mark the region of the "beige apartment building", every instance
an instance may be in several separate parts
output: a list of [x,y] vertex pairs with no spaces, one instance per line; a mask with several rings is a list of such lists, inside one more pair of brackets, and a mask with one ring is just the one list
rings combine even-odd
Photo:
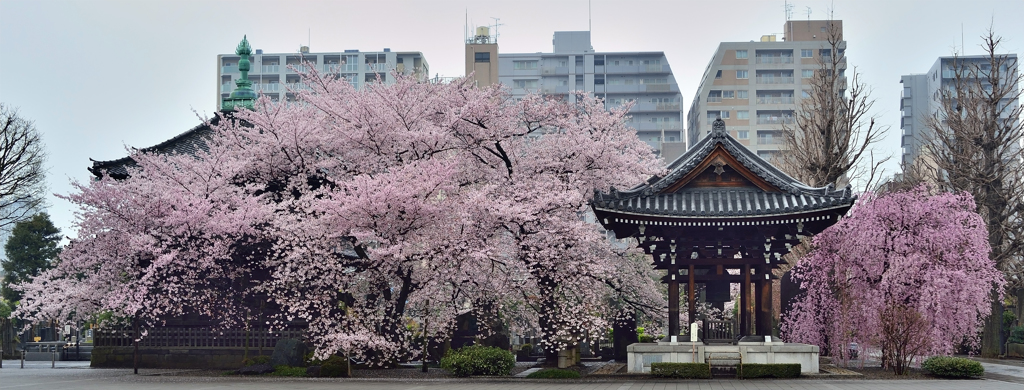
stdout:
[[[802,99],[809,96],[811,78],[820,67],[820,61],[830,61],[831,51],[827,38],[830,22],[842,33],[842,21],[813,20],[805,21],[786,21],[781,41],[774,35],[764,35],[758,41],[721,43],[707,67],[696,95],[691,103],[687,118],[687,142],[692,146],[711,132],[711,123],[720,116],[733,137],[763,158],[769,159],[780,151],[783,125],[794,125],[795,114]],[[839,46],[839,55],[843,56],[846,45],[845,39]],[[840,61],[840,75],[845,74],[846,60]]]

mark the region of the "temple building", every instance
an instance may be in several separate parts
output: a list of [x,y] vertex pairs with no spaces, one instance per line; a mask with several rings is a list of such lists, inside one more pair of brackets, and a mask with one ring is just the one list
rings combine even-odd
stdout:
[[[667,271],[662,281],[668,285],[668,335],[661,344],[672,348],[682,341],[689,341],[680,350],[664,351],[648,344],[630,345],[629,372],[649,371],[649,362],[696,357],[703,363],[705,348],[727,348],[729,353],[751,354],[749,347],[786,347],[779,351],[769,350],[762,361],[760,355],[742,358],[744,363],[801,362],[805,372],[817,372],[817,347],[798,344],[784,344],[774,339],[773,279],[780,278],[775,271],[786,262],[781,258],[803,238],[820,232],[838,221],[853,205],[855,198],[849,186],[843,189],[810,187],[785,174],[739,142],[728,133],[722,119],[713,122],[712,132],[668,166],[669,173],[662,177],[653,177],[642,185],[623,191],[612,188],[609,193],[596,193],[592,205],[598,221],[620,239],[631,238],[651,257],[655,268]],[[703,320],[703,330],[696,333],[680,326],[680,287],[685,285],[688,322],[693,325],[700,319],[697,310],[698,286],[704,287],[707,301],[732,300],[728,293],[730,284],[739,284],[739,329]]]

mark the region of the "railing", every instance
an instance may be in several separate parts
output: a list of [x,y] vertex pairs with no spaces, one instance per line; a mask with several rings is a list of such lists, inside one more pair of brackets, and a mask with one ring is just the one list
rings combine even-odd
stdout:
[[[201,347],[254,348],[264,347],[273,348],[279,339],[288,338],[302,339],[304,333],[300,330],[288,329],[271,333],[267,331],[232,329],[217,330],[210,328],[168,328],[153,328],[144,331],[145,335],[139,342],[139,347]],[[109,329],[96,331],[94,342],[94,347],[107,346],[120,347],[133,346],[134,334],[132,329]]]
[[342,70],[342,65],[340,64],[323,64],[321,67],[322,72],[329,73],[338,73]]
[[365,69],[366,71],[375,72],[383,72],[387,71],[387,64],[383,63],[377,63],[375,64],[365,64]]
[[770,97],[760,96],[756,99],[758,104],[794,104],[794,97]]
[[655,108],[656,110],[660,110],[673,111],[680,110],[681,108],[680,104],[662,103],[658,103]]
[[776,145],[781,144],[783,143],[781,138],[776,136],[766,137],[759,136],[758,139],[757,144],[760,145]]
[[234,85],[231,83],[226,83],[221,85],[221,92],[229,92],[233,91]]
[[709,96],[706,101],[709,103],[718,103],[722,102],[722,97],[720,96]]
[[641,70],[644,72],[664,72],[664,67],[660,64],[649,64],[647,65],[641,65]]
[[776,117],[770,117],[758,116],[757,120],[757,124],[794,124],[794,118],[791,116],[780,117],[774,116]]
[[795,62],[792,56],[773,57],[767,56],[757,56],[755,63],[758,64],[791,64]]
[[280,65],[262,65],[261,68],[261,72],[264,73],[279,73],[280,69]]
[[299,90],[312,90],[312,88],[307,84],[299,82],[294,82],[296,83],[287,83],[287,87],[292,90],[298,91]]
[[729,320],[723,321],[717,321],[705,320],[703,323],[703,333],[705,342],[730,342],[734,340],[735,334],[733,325],[733,321]]
[[233,65],[231,66],[222,66],[222,73],[235,73],[239,72],[238,66],[237,65]]
[[255,84],[254,89],[266,92],[278,92],[280,89],[280,83],[265,83],[263,84]]
[[761,84],[790,84],[794,83],[795,79],[794,77],[769,77],[758,76],[756,79],[756,83]]

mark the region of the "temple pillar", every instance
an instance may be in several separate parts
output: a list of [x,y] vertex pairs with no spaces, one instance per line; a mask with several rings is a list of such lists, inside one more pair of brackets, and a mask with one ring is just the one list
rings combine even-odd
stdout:
[[744,277],[740,290],[740,308],[739,312],[740,316],[740,327],[739,334],[743,336],[749,335],[751,326],[750,305],[750,281],[750,265],[744,265],[743,272]]
[[679,288],[679,279],[680,277],[678,267],[679,266],[673,265],[668,270],[670,277],[668,288],[668,310],[669,314],[668,325],[668,338],[670,341],[672,336],[676,336],[680,334],[679,312],[680,307],[679,300],[680,293]]
[[771,275],[770,270],[767,266],[762,266],[762,275],[758,276],[757,281],[758,285],[757,290],[756,328],[757,330],[756,334],[765,336],[773,334],[773,305],[772,301],[773,293],[773,285],[772,280],[765,277]]

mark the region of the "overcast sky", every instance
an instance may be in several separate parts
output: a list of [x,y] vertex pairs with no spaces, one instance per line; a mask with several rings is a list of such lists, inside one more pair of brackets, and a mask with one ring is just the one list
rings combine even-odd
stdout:
[[[197,115],[213,115],[218,94],[216,55],[230,53],[245,33],[253,47],[268,52],[294,52],[309,42],[312,52],[332,52],[346,49],[420,51],[425,55],[433,74],[461,77],[464,73],[464,28],[467,12],[471,26],[494,24],[497,17],[500,53],[551,52],[552,32],[592,29],[592,44],[596,51],[665,51],[688,108],[704,70],[719,43],[755,40],[764,34],[781,33],[786,18],[783,0],[759,1],[593,1],[589,21],[587,0],[445,1],[47,1],[0,0],[0,101],[20,109],[20,115],[32,120],[45,139],[49,153],[49,186],[52,193],[67,194],[72,180],[89,180],[89,159],[108,160],[126,156],[125,146],[144,147],[164,141],[200,123]],[[882,152],[898,155],[900,75],[927,72],[936,59],[962,47],[967,54],[980,54],[979,37],[991,25],[1004,39],[1003,51],[1024,56],[1024,0],[925,1],[895,0],[792,0],[794,20],[818,19],[827,19],[830,8],[844,24],[848,60],[873,89],[874,111],[881,124],[891,126]],[[49,212],[64,234],[73,237],[74,210],[69,203],[51,196]]]

